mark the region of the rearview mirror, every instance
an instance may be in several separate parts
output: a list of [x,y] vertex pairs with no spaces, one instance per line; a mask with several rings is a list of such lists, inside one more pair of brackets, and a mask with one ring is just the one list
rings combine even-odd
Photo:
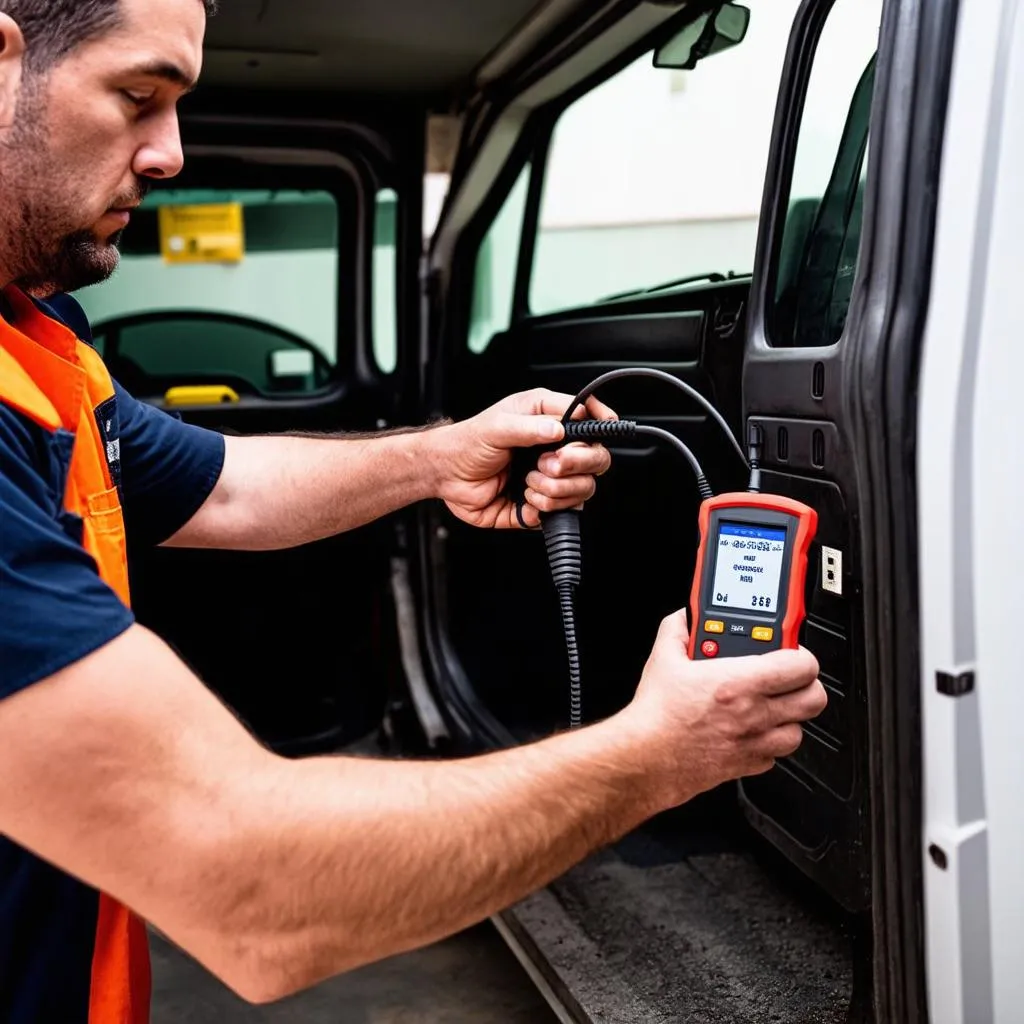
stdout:
[[693,70],[700,60],[737,45],[744,40],[749,25],[750,9],[734,3],[724,3],[685,26],[672,38],[656,50],[654,56],[654,65],[659,68]]

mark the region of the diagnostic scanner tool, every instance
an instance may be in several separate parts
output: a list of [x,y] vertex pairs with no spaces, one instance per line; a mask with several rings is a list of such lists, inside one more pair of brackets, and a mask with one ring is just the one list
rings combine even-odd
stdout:
[[805,586],[809,548],[817,530],[817,513],[807,505],[779,495],[740,492],[724,494],[703,501],[700,516],[700,545],[691,597],[692,620],[689,654],[695,660],[761,654],[771,650],[798,647],[798,636],[805,617]]
[[[805,613],[805,587],[809,549],[818,529],[818,516],[812,508],[784,496],[761,494],[761,427],[750,423],[747,454],[714,404],[686,382],[654,367],[632,367],[612,369],[589,384],[577,395],[562,417],[565,438],[558,444],[613,442],[651,438],[675,447],[691,466],[701,499],[700,546],[691,596],[690,656],[693,660],[767,653],[782,648],[796,648]],[[716,422],[749,475],[748,490],[715,496],[697,457],[680,438],[665,429],[628,420],[577,419],[575,414],[604,385],[625,377],[655,378],[683,392]],[[551,572],[558,594],[568,654],[570,690],[569,723],[574,730],[583,724],[581,661],[575,621],[575,594],[582,581],[582,542],[579,509],[540,514]],[[528,528],[523,516],[526,474],[537,457],[536,450],[525,450],[508,474],[507,492],[523,528]]]

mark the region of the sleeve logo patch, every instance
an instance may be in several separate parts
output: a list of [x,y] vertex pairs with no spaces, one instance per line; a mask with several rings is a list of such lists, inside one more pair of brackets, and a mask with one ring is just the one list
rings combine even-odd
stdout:
[[120,493],[122,489],[122,480],[119,431],[119,419],[116,395],[109,399],[96,408],[95,414],[101,437],[105,447],[106,459],[112,482]]

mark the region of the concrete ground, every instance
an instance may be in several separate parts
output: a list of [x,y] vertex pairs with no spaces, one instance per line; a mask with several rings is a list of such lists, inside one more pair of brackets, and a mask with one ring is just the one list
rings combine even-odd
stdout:
[[554,1024],[556,1019],[502,940],[488,923],[435,946],[362,969],[271,1007],[252,1007],[241,1001],[202,968],[158,936],[151,936],[154,993],[152,1024]]

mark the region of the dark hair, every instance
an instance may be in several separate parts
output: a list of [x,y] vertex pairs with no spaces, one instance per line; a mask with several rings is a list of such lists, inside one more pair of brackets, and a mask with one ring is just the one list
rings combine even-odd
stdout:
[[[26,62],[35,71],[43,70],[58,62],[78,46],[117,27],[121,21],[120,0],[0,0],[0,12],[9,15],[20,26],[26,42]],[[209,16],[217,12],[218,0],[200,0]]]

